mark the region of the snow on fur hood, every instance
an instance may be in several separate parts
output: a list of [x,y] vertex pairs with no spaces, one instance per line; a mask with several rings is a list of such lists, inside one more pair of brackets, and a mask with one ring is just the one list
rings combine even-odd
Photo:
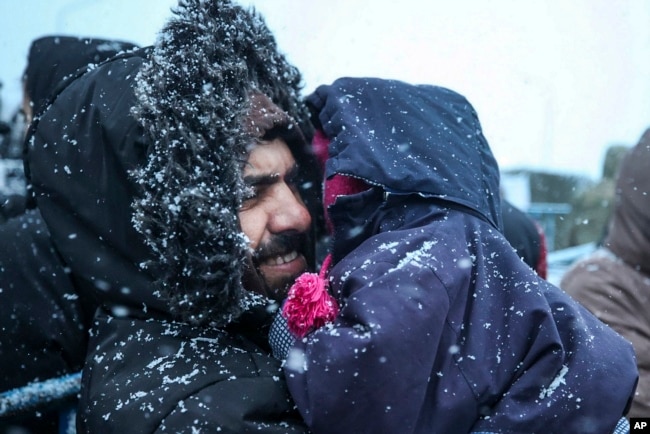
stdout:
[[[297,87],[299,79],[297,71],[289,66],[277,50],[272,36],[259,16],[245,14],[242,9],[227,2],[187,1],[180,4],[178,17],[166,26],[149,61],[139,73],[135,113],[142,121],[153,142],[147,166],[138,173],[145,195],[137,204],[136,225],[158,257],[162,283],[177,305],[189,315],[188,320],[201,322],[203,317],[213,318],[216,312],[238,313],[241,295],[242,262],[248,248],[248,241],[240,231],[237,212],[245,189],[241,179],[241,162],[246,160],[246,147],[253,139],[241,127],[246,114],[248,93],[255,87],[272,96],[294,115],[299,115]],[[206,312],[206,305],[215,305]]]
[[[261,91],[305,127],[308,118],[299,98],[301,76],[278,51],[274,39],[260,15],[224,0],[181,0],[153,47],[113,59],[72,81],[57,97],[30,132],[33,136],[28,154],[29,170],[37,202],[70,269],[105,304],[126,306],[132,309],[161,311],[187,323],[223,325],[246,309],[246,294],[241,285],[243,259],[249,246],[240,228],[237,214],[245,187],[241,178],[241,163],[246,160],[246,146],[253,139],[243,126],[251,91]],[[310,158],[306,143],[289,143],[299,164]]]

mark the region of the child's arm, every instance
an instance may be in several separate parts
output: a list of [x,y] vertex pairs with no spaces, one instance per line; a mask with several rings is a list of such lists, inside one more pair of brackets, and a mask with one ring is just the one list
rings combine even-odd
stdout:
[[348,276],[345,284],[350,294],[337,319],[296,342],[285,364],[285,371],[290,390],[305,420],[314,432],[407,432],[414,428],[407,425],[416,421],[421,410],[430,381],[437,379],[430,379],[449,304],[447,292],[431,270],[411,263],[397,269],[394,264],[377,263],[370,269],[359,269]]

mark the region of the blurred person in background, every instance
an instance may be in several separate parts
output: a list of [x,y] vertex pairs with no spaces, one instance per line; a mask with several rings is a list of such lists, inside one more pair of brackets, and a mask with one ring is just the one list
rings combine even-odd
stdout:
[[34,116],[43,110],[59,84],[67,78],[78,72],[82,72],[120,53],[139,48],[136,44],[130,42],[92,37],[86,37],[59,35],[48,35],[34,40],[30,46],[25,70],[23,74],[23,90],[22,111],[27,124],[30,124]]
[[616,179],[622,160],[631,147],[622,145],[613,145],[607,149],[603,163],[601,179],[594,185],[578,195],[572,203],[572,210],[565,218],[571,223],[567,237],[569,246],[576,246],[588,243],[600,244],[606,234],[608,223],[611,216],[614,200]]
[[[0,159],[6,158],[8,143],[9,137],[11,132],[11,128],[9,124],[2,120],[0,120]],[[3,108],[3,101],[0,93],[0,114],[2,114]],[[0,91],[2,90],[3,84],[0,80]]]
[[[70,275],[51,239],[49,230],[35,204],[28,205],[26,194],[12,193],[0,195],[0,309],[4,320],[0,322],[0,392],[22,386],[35,380],[42,380],[79,371],[83,364],[88,337],[87,332],[96,306],[90,298],[78,294]],[[38,115],[67,79],[82,74],[88,69],[119,53],[136,48],[135,44],[98,38],[52,35],[36,39],[30,44],[28,60],[23,77],[25,119],[31,122],[33,114]],[[0,419],[0,430],[21,429],[28,432],[50,432],[58,423],[58,413],[54,411],[36,411]],[[13,131],[16,148],[22,152],[10,160],[22,162],[22,153],[25,129],[20,126]]]
[[627,152],[622,161],[616,178],[612,217],[605,237],[600,247],[587,257],[572,265],[560,281],[560,287],[594,313],[597,317],[610,326],[632,343],[635,349],[640,377],[629,417],[648,417],[650,411],[650,199],[650,128],[642,136],[637,145]]
[[505,199],[502,199],[501,208],[504,235],[525,263],[529,265],[543,279],[547,279],[547,250],[545,233],[541,225],[534,219]]
[[[60,35],[49,35],[33,40],[29,48],[26,66],[22,77],[23,97],[20,112],[21,116],[14,116],[13,126],[6,137],[7,141],[5,148],[7,154],[4,158],[18,160],[22,159],[22,155],[24,136],[35,115],[44,109],[59,85],[64,83],[65,79],[84,72],[87,68],[92,67],[119,53],[137,48],[135,44],[129,42],[91,37],[84,37]],[[34,206],[28,200],[29,186],[25,185],[19,193],[15,187],[12,192],[0,192],[0,223],[23,213],[25,209]],[[12,172],[13,182],[24,181],[24,174]]]

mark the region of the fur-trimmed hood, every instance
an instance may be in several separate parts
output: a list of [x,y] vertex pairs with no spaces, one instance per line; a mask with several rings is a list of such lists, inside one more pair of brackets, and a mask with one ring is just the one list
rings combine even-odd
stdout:
[[[274,39],[259,15],[225,0],[181,0],[153,47],[113,59],[72,81],[58,96],[33,129],[28,158],[35,196],[63,256],[73,272],[102,302],[147,312],[160,311],[188,323],[223,325],[245,310],[246,293],[240,284],[248,242],[240,229],[237,214],[244,190],[240,166],[246,159],[246,146],[253,139],[243,126],[251,92],[260,90],[306,128],[308,116],[299,99],[301,76],[278,51]],[[314,167],[306,142],[289,143],[299,165]],[[317,198],[318,175],[310,168],[312,178],[304,181],[304,196]],[[315,210],[316,199],[307,202]]]

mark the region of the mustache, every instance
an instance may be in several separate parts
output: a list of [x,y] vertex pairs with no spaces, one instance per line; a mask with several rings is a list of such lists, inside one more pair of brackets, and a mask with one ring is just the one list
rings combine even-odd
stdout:
[[257,249],[252,253],[253,261],[257,264],[269,258],[284,254],[295,250],[304,255],[304,250],[307,240],[306,233],[285,233],[274,235],[271,239],[264,243],[259,245]]

